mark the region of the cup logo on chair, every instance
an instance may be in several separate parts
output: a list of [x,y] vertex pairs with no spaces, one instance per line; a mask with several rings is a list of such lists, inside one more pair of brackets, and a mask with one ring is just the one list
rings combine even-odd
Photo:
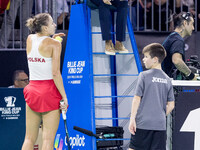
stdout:
[[16,97],[12,96],[6,96],[8,97],[4,97],[5,102],[7,103],[6,107],[15,107],[15,105]]

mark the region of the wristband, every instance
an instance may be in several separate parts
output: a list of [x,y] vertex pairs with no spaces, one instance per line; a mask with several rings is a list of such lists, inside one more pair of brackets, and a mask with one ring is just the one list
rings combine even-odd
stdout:
[[194,79],[195,75],[195,74],[191,72],[189,75],[190,76],[185,77],[189,80],[190,80]]

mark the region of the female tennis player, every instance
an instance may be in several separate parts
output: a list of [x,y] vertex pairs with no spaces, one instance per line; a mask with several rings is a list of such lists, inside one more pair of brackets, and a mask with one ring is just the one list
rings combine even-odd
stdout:
[[[24,95],[26,102],[26,134],[24,142],[21,150],[33,150],[34,144],[37,138],[39,127],[42,120],[43,124],[43,141],[42,150],[53,150],[53,146],[55,135],[57,131],[59,123],[60,115],[60,109],[67,111],[68,103],[67,97],[64,89],[62,77],[60,71],[61,42],[60,41],[53,39],[57,36],[64,36],[64,33],[59,34],[55,34],[56,25],[53,21],[52,17],[46,13],[42,13],[28,19],[26,24],[30,31],[36,34],[30,34],[27,39],[27,47],[26,47],[28,62],[30,82],[24,89]],[[60,101],[62,98],[64,101],[64,105],[60,106]],[[54,34],[53,38],[49,37]]]

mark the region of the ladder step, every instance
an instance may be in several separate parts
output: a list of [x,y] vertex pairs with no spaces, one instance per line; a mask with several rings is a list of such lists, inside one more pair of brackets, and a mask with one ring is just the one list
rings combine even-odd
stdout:
[[120,95],[122,96],[94,96],[94,98],[113,98],[118,97],[120,98],[123,97],[121,98],[126,97],[135,97],[132,95],[122,95],[124,96]]
[[[93,52],[94,55],[107,55],[105,52]],[[116,53],[116,55],[130,55],[135,54],[132,52],[130,53]],[[109,55],[107,56],[116,56],[114,55]]]
[[[91,34],[102,34],[102,32],[91,32]],[[116,32],[109,32],[112,34],[116,34]],[[129,34],[129,32],[124,33],[127,34]]]
[[97,120],[119,120],[123,119],[126,120],[131,119],[127,117],[123,117],[125,118],[94,118]]
[[139,74],[93,74],[93,76],[139,76]]

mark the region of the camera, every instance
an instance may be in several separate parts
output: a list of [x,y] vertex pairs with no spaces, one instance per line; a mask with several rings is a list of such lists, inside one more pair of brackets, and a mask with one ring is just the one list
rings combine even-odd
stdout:
[[189,59],[187,59],[186,64],[192,72],[196,74],[200,74],[200,63],[198,59],[198,56],[196,55],[191,55]]

